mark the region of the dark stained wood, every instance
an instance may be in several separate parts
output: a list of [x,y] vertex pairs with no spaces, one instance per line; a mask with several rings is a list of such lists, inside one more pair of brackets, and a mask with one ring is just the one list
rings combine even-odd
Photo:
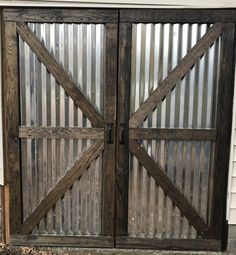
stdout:
[[164,191],[165,193],[180,210],[183,215],[190,221],[191,225],[193,225],[200,235],[204,236],[205,232],[208,230],[207,226],[204,221],[197,212],[190,204],[185,198],[183,194],[179,191],[165,174],[160,165],[153,160],[141,146],[137,141],[130,140],[129,145],[131,151],[134,155],[145,168],[147,171]]
[[159,128],[132,128],[130,129],[129,130],[129,139],[142,139],[146,140],[150,139],[161,140],[194,140],[192,141],[201,140],[209,140],[207,141],[213,140],[213,142],[216,138],[216,130],[214,129],[210,130],[206,129],[177,129],[169,128],[171,129]]
[[[102,200],[102,234],[106,236],[114,236],[115,204],[115,168],[116,160],[115,156],[116,132],[116,97],[117,75],[117,28],[118,28],[117,24],[105,24],[106,36],[106,60],[105,64],[106,68],[105,81],[105,96],[104,100],[105,118],[105,127],[104,150],[104,162],[103,169]],[[112,144],[107,143],[109,136],[107,123],[112,123],[113,125],[111,135]]]
[[10,242],[10,211],[9,204],[10,200],[9,193],[9,184],[5,184],[2,188],[1,186],[2,200],[2,205],[1,203],[2,209],[2,214],[1,212],[2,220],[2,242],[5,244],[9,244]]
[[56,203],[73,184],[87,169],[96,158],[100,154],[104,147],[103,141],[98,141],[93,144],[84,152],[80,159],[76,161],[72,168],[67,171],[63,178],[58,181],[54,188],[52,188],[44,199],[40,203],[30,216],[26,219],[21,227],[21,234],[30,234],[32,230]]
[[231,127],[234,84],[235,42],[235,24],[225,24],[222,36],[221,56],[220,65],[220,75],[219,82],[217,111],[216,128],[215,158],[213,182],[213,188],[214,186],[213,194],[211,222],[211,231],[214,238],[224,238],[225,234],[223,231],[223,226],[228,223],[225,222],[226,216],[225,214],[226,210],[227,184],[228,167],[229,161],[230,139]]
[[47,138],[54,139],[58,138],[58,139],[62,138],[67,139],[104,139],[104,129],[102,128],[91,128],[69,127],[54,127],[32,126],[30,127],[23,126],[19,127],[19,137],[22,138],[34,139],[37,138]]
[[65,71],[62,66],[60,66],[53,56],[49,52],[32,31],[25,23],[20,23],[20,21],[17,25],[17,31],[25,42],[27,43],[47,69],[54,77],[60,85],[64,88],[66,93],[72,98],[76,106],[78,106],[91,122],[94,127],[103,127],[104,121],[100,114],[98,113],[92,105],[86,98],[83,94],[76,86]]
[[11,236],[11,244],[14,245],[36,246],[57,247],[84,247],[91,248],[89,247],[106,248],[112,248],[114,243],[113,238],[113,237],[91,236],[66,236],[38,235],[13,235],[15,236]]
[[116,23],[118,20],[118,11],[109,9],[76,9],[66,8],[64,9],[54,8],[6,8],[3,11],[3,17],[5,21],[10,21],[33,22],[41,22],[46,23],[44,22],[67,23],[105,23],[109,22]]
[[19,116],[18,85],[18,72],[17,61],[18,63],[16,24],[11,22],[5,22],[3,28],[3,39],[2,43],[3,47],[3,108],[4,106],[3,116],[4,148],[4,153],[5,183],[9,184],[10,200],[10,230],[11,234],[18,233],[21,222],[21,184],[20,161],[20,145],[18,135]]
[[130,84],[131,62],[131,46],[132,24],[121,23],[119,29],[119,60],[118,83],[118,102],[117,131],[117,143],[116,158],[117,162],[116,167],[116,235],[122,236],[123,235],[127,235],[128,227],[128,189],[129,167],[129,143],[128,130],[129,112]]
[[205,23],[228,22],[236,22],[236,9],[203,9],[199,10],[193,9],[150,9],[142,10],[138,9],[134,10],[124,9],[120,11],[120,22],[147,23]]
[[207,239],[173,239],[169,238],[167,239],[151,238],[121,237],[117,237],[116,240],[116,247],[119,248],[151,249],[172,250],[191,250],[212,251],[212,250],[219,251],[221,248],[221,240]]
[[201,38],[199,40],[192,49],[190,49],[186,55],[179,63],[169,74],[159,85],[145,101],[140,107],[132,116],[130,119],[129,124],[130,127],[136,127],[145,119],[149,112],[153,110],[167,95],[175,86],[178,80],[179,80],[185,76],[188,70],[192,67],[199,57],[201,57],[208,47],[210,47],[213,43],[220,35],[222,31],[222,24],[214,24],[205,35]]

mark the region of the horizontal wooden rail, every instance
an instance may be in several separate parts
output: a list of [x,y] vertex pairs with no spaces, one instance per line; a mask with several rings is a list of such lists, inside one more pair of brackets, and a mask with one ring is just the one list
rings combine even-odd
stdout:
[[92,248],[90,247],[97,248],[109,248],[114,247],[114,238],[110,236],[75,236],[69,235],[71,236],[63,235],[53,235],[15,235],[11,236],[11,244],[16,245],[23,245],[27,246],[30,245],[37,246],[58,247],[85,247]]
[[144,10],[136,9],[128,10],[130,9],[124,9],[120,11],[120,22],[128,23],[132,22],[133,23],[215,23],[219,22],[226,23],[236,23],[236,9],[203,9],[199,10],[195,9],[156,9],[152,9],[148,9]]
[[159,128],[131,128],[129,131],[129,139],[134,139],[155,140],[187,140],[185,141],[192,140],[194,141],[199,140],[203,140],[214,141],[216,138],[216,130],[214,129],[208,130],[210,129],[175,129],[169,128],[171,129]]
[[37,127],[31,127],[21,126],[19,129],[19,137],[21,138],[32,139],[39,138],[58,139],[62,138],[69,139],[104,139],[104,129],[102,128],[91,128],[69,127],[45,127],[41,126]]
[[10,21],[33,22],[41,22],[46,23],[44,22],[65,23],[109,23],[107,22],[118,23],[118,10],[98,9],[78,9],[72,8],[68,9],[52,8],[5,8],[3,11],[3,17],[4,21]]
[[122,248],[145,249],[143,248],[151,249],[172,250],[200,250],[209,251],[214,250],[216,251],[221,249],[221,240],[207,239],[178,239],[168,238],[164,239],[154,238],[149,238],[131,237],[117,236],[116,239],[116,247],[118,248]]

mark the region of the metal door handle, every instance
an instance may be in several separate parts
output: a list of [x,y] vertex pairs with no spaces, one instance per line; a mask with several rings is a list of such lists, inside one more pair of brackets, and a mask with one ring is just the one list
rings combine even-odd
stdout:
[[107,138],[107,144],[113,144],[112,135],[113,123],[107,123],[107,133],[108,131]]

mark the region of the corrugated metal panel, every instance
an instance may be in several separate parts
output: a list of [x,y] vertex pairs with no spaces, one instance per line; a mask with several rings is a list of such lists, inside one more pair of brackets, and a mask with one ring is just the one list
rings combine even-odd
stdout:
[[[84,93],[99,112],[103,115],[104,55],[104,25],[50,24],[28,24],[31,28],[63,67],[78,87]],[[19,43],[21,110],[21,125],[26,126],[91,127],[91,123],[74,104],[71,98],[67,96],[64,90],[47,71],[44,65],[40,63],[36,56],[20,38]],[[25,219],[33,211],[48,192],[81,155],[86,148],[93,142],[89,140],[57,139],[22,139],[21,146],[22,157],[23,193],[23,214]],[[102,155],[100,155],[87,171],[73,186],[39,224],[33,233],[98,235],[101,231],[100,219],[101,215],[101,181]]]
[[[133,27],[132,40],[132,67],[131,90],[131,114],[136,111],[149,95],[178,63],[188,51],[207,30],[210,25],[186,24],[137,24]],[[155,110],[149,114],[147,118],[140,127],[149,128],[215,128],[216,100],[218,81],[220,38],[209,48],[182,80],[177,82],[176,86]],[[153,159],[161,164],[166,174],[181,191],[208,224],[210,212],[208,205],[212,190],[210,180],[214,151],[214,143],[207,141],[140,141]],[[131,154],[130,161],[129,220],[129,236],[144,236],[170,238],[196,238],[196,232],[193,228],[163,191],[147,173],[147,172]]]

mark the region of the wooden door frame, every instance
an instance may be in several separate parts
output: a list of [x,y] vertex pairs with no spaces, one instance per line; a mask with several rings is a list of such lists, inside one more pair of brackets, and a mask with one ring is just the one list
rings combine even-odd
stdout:
[[[111,9],[61,9],[49,8],[45,9],[41,8],[4,8],[2,11],[2,21],[3,35],[2,39],[3,51],[3,98],[4,120],[4,149],[5,175],[5,183],[9,184],[10,200],[10,221],[11,243],[25,245],[75,246],[82,247],[114,247],[115,183],[115,162],[114,160],[116,139],[114,130],[116,129],[116,98],[117,76],[117,57],[118,11]],[[18,64],[18,46],[17,33],[27,32],[28,34],[32,33],[25,24],[25,22],[74,23],[83,23],[88,24],[92,23],[105,25],[105,34],[106,54],[104,59],[106,68],[105,75],[104,120],[97,118],[96,112],[90,113],[86,107],[86,101],[84,97],[78,98],[74,90],[67,90],[68,94],[77,101],[78,106],[83,107],[85,114],[93,120],[92,125],[103,130],[102,138],[104,141],[104,163],[102,175],[102,217],[101,221],[102,231],[102,236],[70,236],[64,237],[62,242],[61,236],[44,236],[26,235],[21,233],[22,215],[21,180],[20,151],[20,141],[19,137],[24,130],[19,130],[19,111]],[[107,143],[109,133],[107,123],[113,123],[113,131],[110,138],[114,141],[111,145]],[[52,69],[55,78],[60,81],[60,72],[56,71]],[[42,48],[44,56],[47,60],[47,52]],[[29,230],[25,224],[24,231],[26,234]],[[72,83],[69,88],[74,88]],[[37,43],[36,37],[33,43]]]
[[[223,250],[226,236],[226,229],[227,223],[225,218],[227,189],[227,182],[229,158],[230,138],[232,119],[233,91],[234,91],[234,64],[235,48],[234,50],[235,34],[236,10],[206,10],[196,10],[190,9],[180,10],[175,9],[145,10],[124,9],[120,11],[119,53],[120,51],[118,79],[118,100],[120,107],[120,111],[118,110],[117,126],[118,130],[117,147],[117,154],[119,151],[116,173],[116,223],[120,225],[116,229],[116,247],[123,248],[155,248],[159,249],[204,250]],[[118,129],[121,123],[125,123],[125,136],[128,142],[129,133],[129,100],[131,72],[131,45],[132,23],[223,23],[223,28],[221,50],[219,89],[217,103],[216,137],[215,164],[213,183],[214,186],[212,204],[212,214],[210,226],[211,234],[204,239],[187,240],[146,238],[136,238],[128,237],[128,184],[129,158],[128,154],[129,142],[125,144],[120,144],[122,130]],[[221,224],[213,224],[219,222]]]

